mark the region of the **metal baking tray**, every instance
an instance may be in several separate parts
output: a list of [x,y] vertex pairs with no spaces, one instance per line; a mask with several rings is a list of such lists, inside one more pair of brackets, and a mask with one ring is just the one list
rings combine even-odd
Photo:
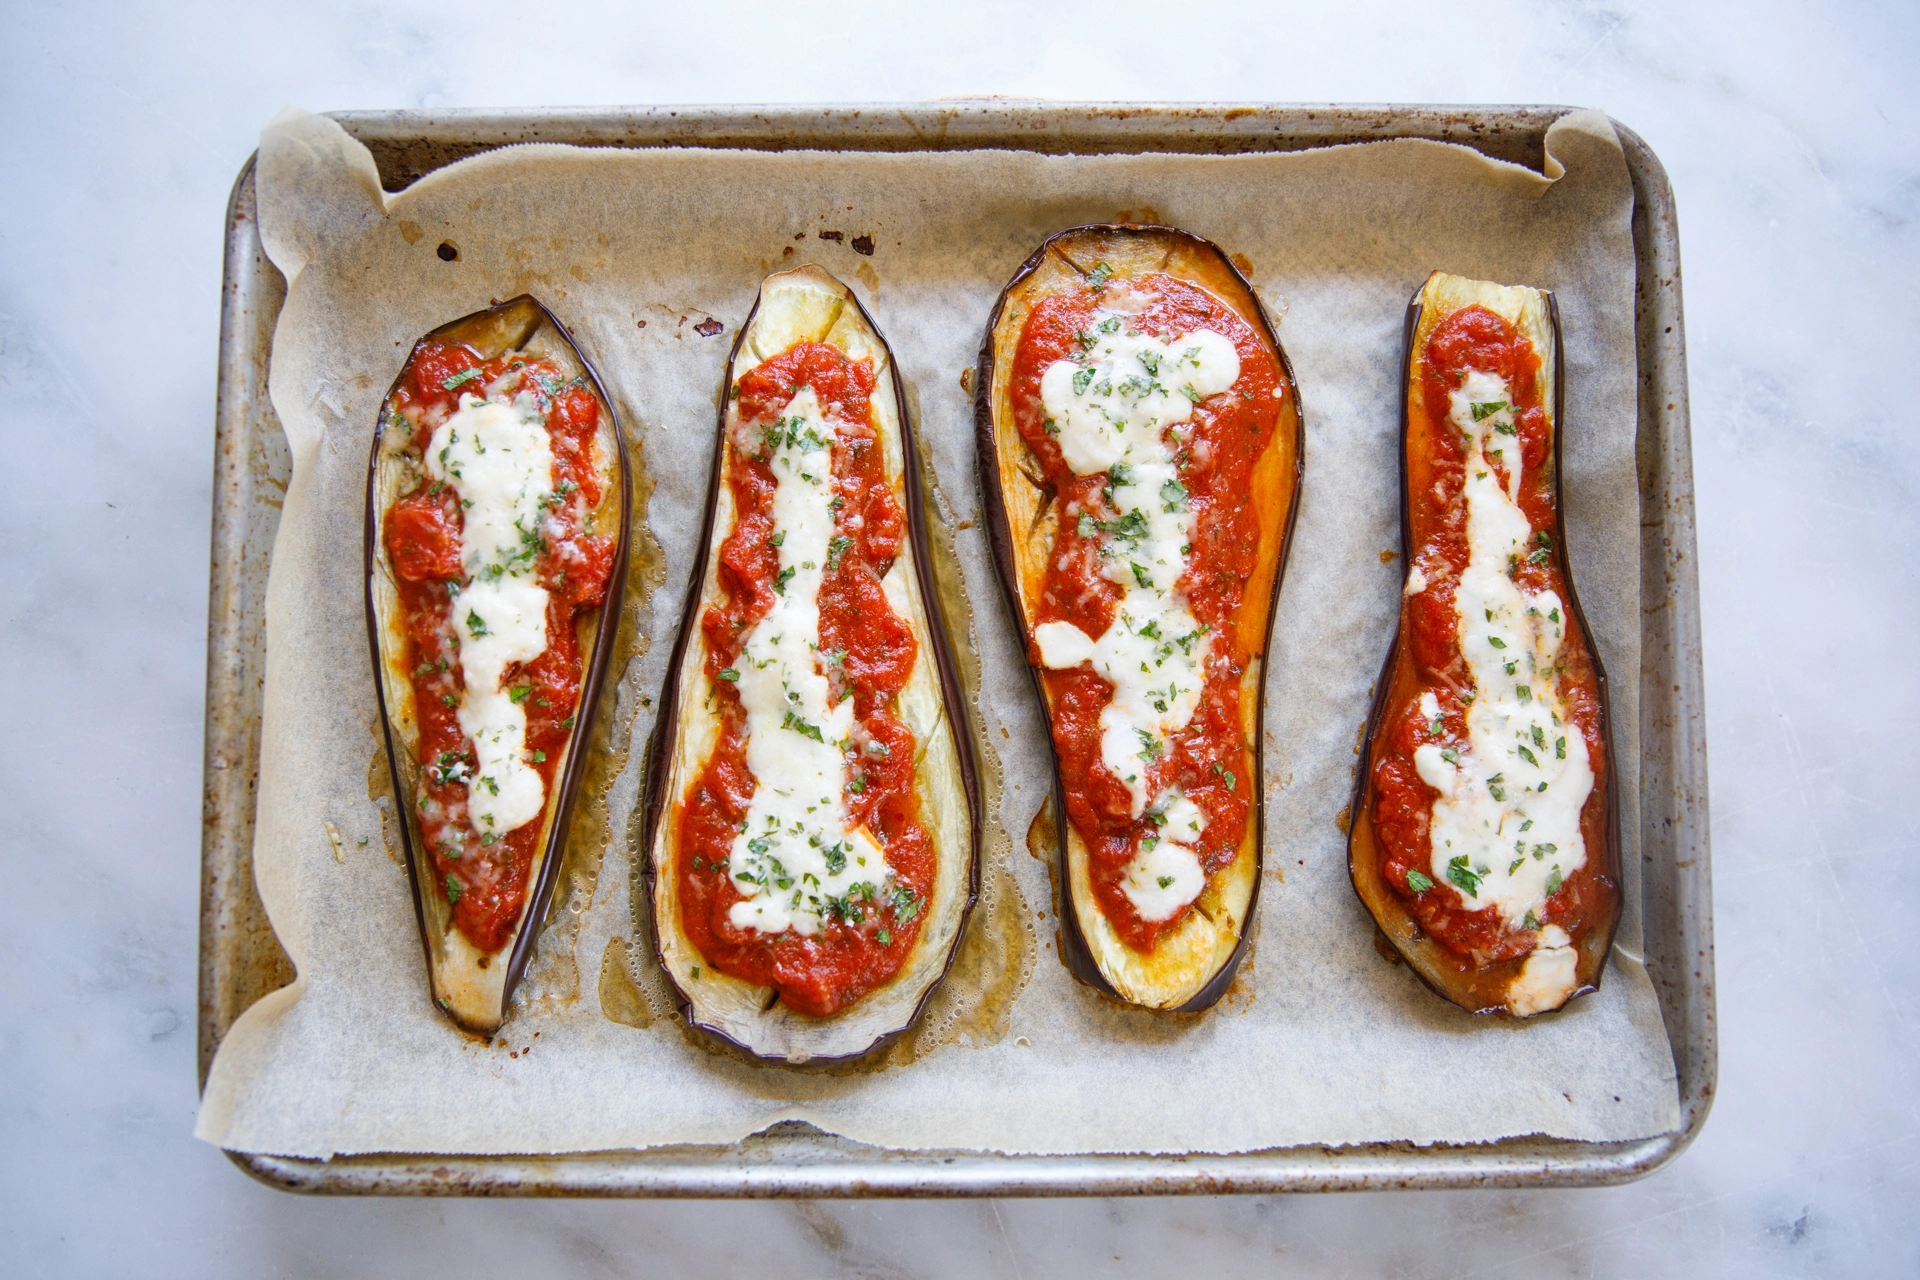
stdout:
[[[1717,1053],[1710,888],[1705,713],[1678,237],[1672,193],[1660,161],[1635,133],[1616,122],[1633,182],[1639,406],[1637,451],[1642,503],[1641,837],[1646,955],[1678,1071],[1681,1126],[1668,1134],[1617,1144],[1527,1137],[1479,1145],[1377,1144],[1280,1148],[1240,1154],[1027,1156],[965,1150],[906,1151],[867,1146],[791,1121],[730,1145],[690,1145],[549,1157],[382,1155],[313,1160],[230,1153],[236,1164],[269,1185],[303,1192],[368,1194],[780,1197],[1104,1195],[1590,1185],[1626,1182],[1658,1168],[1685,1148],[1704,1124],[1716,1087]],[[1391,138],[1446,140],[1539,170],[1547,128],[1568,108],[1216,105],[1096,105],[989,100],[900,106],[662,107],[574,111],[338,113],[334,118],[371,150],[387,188],[395,191],[436,168],[495,146],[536,141],[598,146],[915,151],[989,148],[1055,153],[1228,153],[1293,150]],[[212,519],[200,956],[199,1069],[202,1085],[219,1040],[250,1004],[294,977],[256,894],[251,861],[262,692],[266,570],[290,467],[287,447],[267,395],[268,358],[286,283],[264,254],[256,225],[253,160],[236,180],[227,216]]]

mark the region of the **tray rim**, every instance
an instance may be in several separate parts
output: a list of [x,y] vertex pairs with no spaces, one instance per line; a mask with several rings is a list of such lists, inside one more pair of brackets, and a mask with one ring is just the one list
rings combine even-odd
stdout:
[[[232,1162],[266,1185],[305,1193],[720,1198],[1241,1194],[1305,1191],[1614,1185],[1644,1176],[1677,1157],[1704,1126],[1717,1086],[1704,694],[1678,234],[1672,190],[1659,159],[1638,135],[1615,119],[1635,193],[1636,353],[1640,376],[1638,444],[1643,516],[1642,835],[1644,926],[1672,932],[1672,963],[1653,975],[1676,1064],[1680,1128],[1628,1143],[1524,1137],[1477,1145],[1298,1146],[1232,1154],[1030,1156],[971,1150],[908,1151],[871,1147],[792,1121],[726,1146],[679,1146],[543,1157],[495,1155],[364,1155],[315,1160],[227,1151]],[[1411,136],[1456,142],[1521,163],[1568,107],[1083,103],[990,99],[926,103],[330,113],[408,180],[465,154],[526,140],[627,147],[871,150],[1016,149],[1056,153],[1273,151]],[[250,840],[258,726],[246,718],[245,613],[261,607],[245,580],[255,426],[273,414],[265,395],[266,356],[285,287],[260,246],[253,199],[254,155],[238,172],[226,213],[210,575],[200,958],[200,1087],[229,1019],[221,1006],[238,981],[231,960],[237,905],[252,893]],[[1648,608],[1649,583],[1663,588],[1659,603]],[[232,767],[252,744],[251,768]],[[1647,804],[1650,784],[1668,804]],[[1655,844],[1672,865],[1655,866]]]

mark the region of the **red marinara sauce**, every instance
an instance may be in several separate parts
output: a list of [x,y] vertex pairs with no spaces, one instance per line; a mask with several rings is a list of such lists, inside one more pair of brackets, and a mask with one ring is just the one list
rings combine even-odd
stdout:
[[700,619],[707,652],[705,672],[722,728],[712,756],[687,789],[678,819],[678,886],[682,929],[697,949],[717,970],[749,983],[774,987],[788,1007],[813,1016],[833,1015],[893,978],[913,950],[934,876],[934,850],[920,819],[915,783],[916,737],[896,713],[896,700],[917,660],[919,640],[889,604],[882,582],[907,535],[904,514],[888,480],[870,405],[876,378],[871,360],[853,361],[831,344],[800,342],[752,369],[739,382],[737,409],[742,424],[772,422],[801,390],[810,386],[837,430],[832,455],[836,537],[847,541],[837,560],[824,571],[819,593],[820,652],[845,651],[845,659],[829,673],[836,694],[851,689],[856,721],[887,751],[850,758],[843,793],[850,828],[866,827],[877,841],[902,893],[849,901],[850,914],[831,918],[811,937],[789,930],[773,936],[732,924],[729,909],[743,899],[727,872],[728,859],[757,784],[746,762],[746,715],[736,688],[719,674],[735,665],[751,627],[773,607],[778,554],[773,545],[775,476],[765,458],[731,447],[724,478],[734,499],[735,523],[721,544],[717,579],[723,601]]
[[[1208,816],[1197,852],[1209,877],[1233,862],[1247,829],[1256,782],[1252,750],[1242,729],[1241,677],[1254,654],[1236,621],[1260,555],[1261,520],[1251,496],[1252,469],[1275,435],[1283,379],[1275,356],[1260,334],[1223,301],[1203,288],[1160,274],[1133,281],[1133,295],[1149,302],[1129,323],[1163,343],[1203,328],[1229,338],[1238,353],[1241,375],[1232,387],[1193,406],[1190,433],[1176,460],[1195,520],[1191,554],[1178,586],[1192,615],[1214,632],[1201,700],[1190,724],[1170,738],[1165,754],[1146,773],[1150,792],[1176,786]],[[1099,571],[1098,533],[1082,536],[1078,514],[1109,522],[1119,515],[1106,498],[1107,472],[1077,476],[1046,429],[1040,381],[1051,364],[1080,355],[1106,291],[1090,288],[1043,297],[1029,314],[1017,347],[1009,389],[1015,424],[1054,490],[1062,514],[1031,623],[1069,622],[1096,640],[1112,625],[1123,591]],[[1113,697],[1113,685],[1089,666],[1042,672],[1053,711],[1053,738],[1069,819],[1090,849],[1090,878],[1099,907],[1125,945],[1145,954],[1184,921],[1192,903],[1161,922],[1143,919],[1120,886],[1143,838],[1157,831],[1146,816],[1132,817],[1129,787],[1102,762],[1099,716]]]
[[[1424,420],[1411,424],[1408,447],[1408,508],[1414,566],[1425,576],[1426,589],[1406,598],[1403,622],[1414,672],[1404,695],[1385,715],[1374,755],[1372,822],[1383,852],[1384,877],[1426,931],[1450,951],[1478,966],[1523,957],[1536,946],[1536,930],[1508,929],[1497,906],[1468,911],[1461,893],[1444,881],[1417,893],[1406,882],[1409,870],[1431,870],[1430,815],[1439,793],[1419,778],[1413,752],[1427,742],[1464,750],[1468,742],[1462,693],[1475,685],[1459,645],[1455,590],[1469,561],[1465,490],[1466,439],[1448,417],[1449,394],[1471,368],[1506,379],[1521,456],[1520,505],[1541,547],[1552,546],[1557,513],[1552,432],[1540,387],[1541,357],[1530,340],[1506,319],[1477,304],[1454,312],[1433,327],[1419,360]],[[1598,683],[1579,625],[1566,626],[1557,692],[1586,741],[1594,782],[1580,821],[1589,856],[1548,900],[1538,918],[1576,937],[1583,923],[1603,911],[1606,765]],[[1572,608],[1561,557],[1556,553],[1526,558],[1513,565],[1509,576],[1529,595],[1551,588]],[[1441,710],[1442,731],[1436,737],[1419,709],[1420,696],[1432,692]],[[1507,479],[1502,461],[1489,461],[1503,485]]]
[[[384,516],[384,539],[398,588],[423,768],[417,785],[419,830],[436,891],[450,901],[454,925],[478,950],[491,954],[507,944],[520,917],[543,823],[537,818],[500,837],[482,836],[467,819],[467,781],[477,760],[456,716],[465,691],[454,612],[465,581],[461,555],[462,507],[455,488],[428,479],[394,502]],[[461,395],[534,398],[552,441],[554,499],[549,503],[533,565],[538,582],[549,592],[546,651],[505,671],[502,685],[514,692],[527,717],[526,746],[548,796],[578,713],[582,673],[577,624],[581,614],[602,605],[617,545],[617,531],[592,532],[590,516],[604,492],[593,449],[600,421],[600,403],[583,378],[570,379],[553,361],[510,352],[489,361],[464,345],[426,342],[388,401],[390,415],[413,426],[411,449],[423,454],[437,426],[458,410]]]

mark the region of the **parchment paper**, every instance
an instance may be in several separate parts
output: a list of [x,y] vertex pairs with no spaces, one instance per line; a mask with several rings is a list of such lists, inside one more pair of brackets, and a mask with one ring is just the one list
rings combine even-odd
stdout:
[[[376,1151],[544,1153],[732,1140],[790,1118],[880,1145],[1034,1152],[1232,1152],[1303,1143],[1479,1141],[1529,1133],[1617,1141],[1673,1129],[1679,1120],[1672,1060],[1641,954],[1637,836],[1639,550],[1630,182],[1606,117],[1575,112],[1552,127],[1546,177],[1455,147],[1410,140],[1260,157],[767,153],[518,147],[473,158],[384,196],[368,153],[328,120],[289,109],[264,131],[257,177],[262,237],[291,286],[275,338],[270,390],[295,460],[272,565],[255,867],[263,902],[300,976],[237,1022],[214,1061],[196,1132],[229,1149],[315,1157]],[[634,939],[626,836],[644,741],[697,545],[724,357],[765,271],[813,260],[854,285],[893,346],[956,533],[983,671],[978,705],[1008,781],[997,818],[1013,836],[1012,871],[1041,920],[1042,950],[1002,1038],[947,1045],[905,1067],[840,1076],[752,1066],[701,1050],[668,1018],[640,1030],[604,1016],[594,981],[609,939]],[[1199,232],[1247,259],[1296,367],[1307,421],[1303,502],[1279,608],[1267,690],[1267,865],[1254,952],[1233,995],[1208,1015],[1164,1016],[1117,1008],[1073,982],[1058,959],[1048,872],[1022,839],[1047,788],[1044,733],[979,526],[970,397],[961,387],[997,292],[1044,236],[1069,224],[1115,218],[1163,221]],[[362,615],[361,520],[367,452],[381,397],[421,332],[526,289],[551,305],[599,367],[656,486],[642,512],[664,555],[664,584],[639,611],[651,648],[626,672],[615,717],[636,746],[609,791],[612,837],[594,892],[578,896],[494,1045],[462,1037],[429,1007],[411,900],[367,790],[375,707]],[[1360,730],[1398,606],[1396,434],[1401,326],[1407,298],[1431,268],[1557,290],[1567,347],[1566,497],[1572,566],[1612,682],[1627,908],[1601,992],[1526,1023],[1459,1014],[1375,951],[1373,927],[1346,879],[1343,826]]]

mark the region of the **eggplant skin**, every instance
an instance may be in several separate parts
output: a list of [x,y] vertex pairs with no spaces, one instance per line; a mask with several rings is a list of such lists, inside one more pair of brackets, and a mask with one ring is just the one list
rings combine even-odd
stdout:
[[[632,478],[624,432],[601,380],[558,319],[532,296],[522,295],[436,328],[417,342],[383,402],[370,456],[364,544],[368,630],[383,737],[401,818],[400,829],[433,1002],[457,1027],[488,1036],[506,1021],[510,999],[533,954],[561,866],[573,806],[582,781],[600,695],[614,651],[627,574],[632,513]],[[594,463],[605,485],[601,502],[592,514],[597,525],[617,529],[617,541],[603,603],[578,617],[576,637],[585,660],[574,724],[548,792],[528,888],[510,943],[499,952],[482,953],[454,927],[444,894],[434,882],[417,819],[418,730],[393,570],[384,540],[386,510],[421,478],[418,463],[406,456],[404,432],[387,440],[391,401],[428,342],[466,345],[487,361],[511,350],[546,357],[585,381],[600,404]]]
[[706,644],[700,622],[707,605],[720,602],[719,547],[733,525],[727,477],[734,399],[724,394],[702,541],[648,754],[641,884],[651,913],[656,955],[690,1027],[761,1062],[784,1065],[823,1064],[866,1056],[912,1028],[950,967],[979,889],[980,791],[967,711],[938,594],[934,591],[917,449],[899,371],[883,338],[850,289],[821,268],[809,265],[768,276],[729,357],[724,386],[730,391],[749,370],[800,341],[822,342],[874,365],[873,420],[885,450],[884,469],[903,513],[906,535],[887,578],[900,588],[892,607],[905,614],[919,646],[914,667],[897,699],[896,711],[912,730],[921,751],[915,772],[920,818],[934,846],[936,869],[919,936],[898,974],[849,1005],[823,1018],[806,1015],[777,1000],[777,988],[755,985],[719,971],[700,953],[681,926],[678,819],[690,784],[710,758],[721,724],[706,706]]
[[1075,226],[1052,235],[1020,268],[995,304],[980,353],[975,392],[976,442],[988,532],[997,568],[1050,729],[1054,714],[1040,669],[1032,665],[1034,608],[1058,524],[1052,492],[1044,487],[1039,466],[1015,425],[1009,396],[1015,355],[1031,309],[1043,296],[1082,289],[1087,278],[1104,267],[1103,280],[1126,280],[1157,273],[1199,286],[1228,306],[1261,337],[1274,358],[1284,397],[1271,441],[1255,466],[1252,482],[1262,529],[1256,567],[1236,627],[1251,655],[1241,686],[1242,732],[1254,762],[1248,825],[1233,863],[1214,873],[1186,919],[1144,956],[1122,942],[1094,899],[1088,847],[1069,819],[1057,757],[1054,772],[1054,809],[1061,846],[1060,903],[1064,960],[1077,978],[1099,991],[1145,1008],[1184,1012],[1207,1009],[1226,993],[1245,954],[1259,889],[1264,811],[1262,707],[1266,657],[1298,504],[1304,437],[1297,379],[1257,293],[1225,253],[1207,239],[1175,228],[1129,224]]
[[1481,305],[1513,322],[1541,354],[1552,437],[1550,461],[1555,500],[1555,525],[1550,563],[1559,570],[1561,596],[1576,625],[1566,630],[1561,653],[1574,678],[1590,671],[1597,693],[1604,763],[1595,762],[1595,788],[1582,810],[1581,827],[1599,893],[1599,909],[1570,939],[1575,955],[1575,980],[1563,998],[1549,1005],[1517,1003],[1509,990],[1525,963],[1524,957],[1478,965],[1446,948],[1427,932],[1383,874],[1385,854],[1373,820],[1376,799],[1374,769],[1387,719],[1422,688],[1414,658],[1405,592],[1398,624],[1375,689],[1349,813],[1349,872],[1354,888],[1386,941],[1431,991],[1469,1013],[1525,1017],[1563,1007],[1567,1002],[1598,989],[1619,917],[1619,827],[1615,761],[1607,680],[1566,559],[1565,501],[1560,484],[1565,398],[1564,361],[1558,303],[1550,291],[1476,281],[1434,272],[1414,295],[1406,313],[1402,359],[1402,441],[1399,458],[1403,572],[1411,575],[1419,549],[1410,497],[1417,439],[1416,413],[1423,414],[1420,353],[1430,331],[1447,316],[1470,305]]

